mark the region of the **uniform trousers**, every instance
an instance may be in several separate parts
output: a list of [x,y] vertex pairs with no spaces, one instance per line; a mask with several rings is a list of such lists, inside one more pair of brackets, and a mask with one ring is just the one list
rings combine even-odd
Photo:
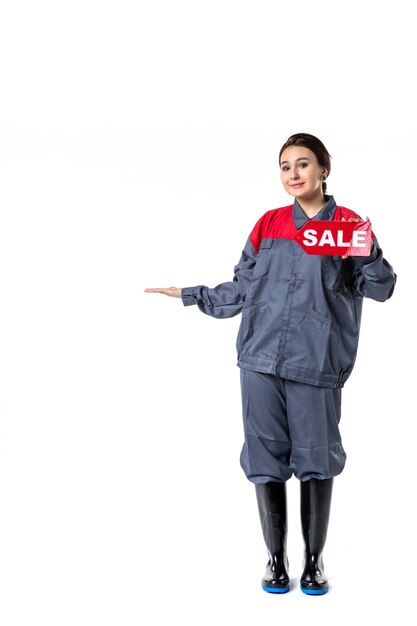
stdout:
[[345,465],[346,455],[342,445],[339,427],[341,412],[341,389],[316,386],[285,379],[272,375],[241,368],[241,382],[243,417],[245,439],[240,458],[241,465],[248,479],[256,485],[272,481],[283,482],[287,480],[294,474],[299,480],[304,481],[312,479],[328,479],[341,473]]

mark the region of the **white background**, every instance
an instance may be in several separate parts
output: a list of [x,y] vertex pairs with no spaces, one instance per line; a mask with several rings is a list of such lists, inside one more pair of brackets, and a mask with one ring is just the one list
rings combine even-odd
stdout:
[[[5,0],[0,9],[0,399],[0,625],[111,625],[303,623],[350,624],[356,619],[405,623],[414,610],[415,515],[412,511],[415,489],[415,340],[413,303],[415,285],[413,228],[417,160],[415,116],[415,32],[410,2],[250,1],[112,1],[74,0],[70,2]],[[336,483],[325,561],[332,591],[321,599],[304,596],[297,587],[302,557],[297,480],[289,481],[290,519],[289,553],[293,590],[283,598],[265,594],[259,585],[266,561],[253,488],[238,466],[242,437],[239,380],[235,348],[239,317],[219,322],[174,299],[142,292],[145,287],[205,284],[212,286],[230,279],[251,228],[264,212],[292,201],[280,187],[277,156],[282,143],[295,131],[319,135],[334,158],[328,187],[338,203],[370,217],[382,248],[398,274],[397,292],[388,303],[365,302],[361,340],[355,371],[345,388],[341,430],[349,461]]]

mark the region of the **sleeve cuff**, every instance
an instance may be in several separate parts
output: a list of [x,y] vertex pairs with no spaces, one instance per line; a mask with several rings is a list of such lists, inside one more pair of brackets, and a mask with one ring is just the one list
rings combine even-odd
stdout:
[[196,288],[194,287],[185,287],[187,288],[182,288],[181,295],[182,301],[184,306],[196,305]]

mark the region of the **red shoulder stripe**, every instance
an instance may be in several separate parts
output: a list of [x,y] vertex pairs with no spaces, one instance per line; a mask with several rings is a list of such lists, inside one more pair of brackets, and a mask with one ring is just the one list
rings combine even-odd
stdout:
[[284,207],[271,210],[265,213],[258,221],[255,225],[250,235],[250,240],[255,251],[258,252],[262,238],[287,238],[292,239],[295,235],[297,231],[292,216],[292,211],[293,205],[289,205]]

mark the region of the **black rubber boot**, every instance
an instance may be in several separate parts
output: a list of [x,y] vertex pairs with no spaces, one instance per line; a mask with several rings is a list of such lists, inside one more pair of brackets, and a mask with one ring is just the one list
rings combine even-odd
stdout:
[[262,586],[265,591],[271,593],[285,593],[289,591],[288,560],[286,552],[287,524],[286,482],[270,482],[265,484],[259,484],[255,485],[258,505],[263,534],[269,556],[266,572],[262,581]]
[[323,559],[322,555],[326,539],[330,513],[333,478],[324,480],[312,479],[301,483],[301,516],[302,530],[305,543],[305,552],[304,569],[300,581],[301,590],[308,595],[324,595],[329,589],[328,582],[324,574]]

